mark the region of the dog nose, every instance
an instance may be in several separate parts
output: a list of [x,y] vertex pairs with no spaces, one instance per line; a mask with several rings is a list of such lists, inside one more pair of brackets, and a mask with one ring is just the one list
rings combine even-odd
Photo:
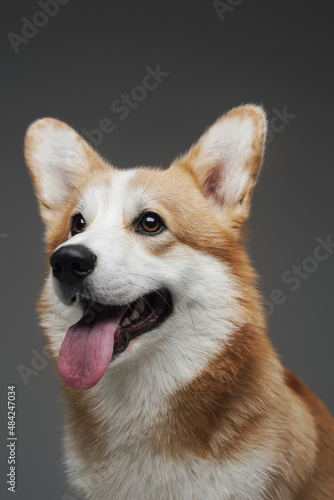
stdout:
[[50,262],[54,277],[60,282],[69,284],[73,284],[83,280],[86,277],[92,272],[96,264],[97,257],[88,248],[83,245],[67,245],[69,246],[64,246],[55,251],[51,257]]

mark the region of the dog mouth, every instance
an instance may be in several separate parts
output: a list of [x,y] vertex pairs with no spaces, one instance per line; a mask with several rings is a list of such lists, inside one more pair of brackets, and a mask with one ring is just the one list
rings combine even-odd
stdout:
[[143,334],[156,327],[163,322],[172,311],[172,300],[170,292],[166,289],[161,289],[149,293],[127,305],[121,306],[107,306],[94,302],[90,302],[85,299],[81,299],[82,304],[86,321],[93,321],[95,315],[104,314],[110,315],[111,318],[122,314],[121,319],[114,334],[114,344],[113,355],[111,361],[124,351],[128,347],[130,340]]
[[165,287],[147,294],[128,304],[113,306],[106,306],[96,302],[89,301],[85,298],[78,297],[83,309],[83,315],[79,322],[69,328],[66,334],[59,353],[58,365],[59,373],[66,384],[75,389],[87,390],[94,386],[101,378],[111,362],[119,357],[127,348],[131,340],[157,327],[172,313],[173,307],[171,294]]

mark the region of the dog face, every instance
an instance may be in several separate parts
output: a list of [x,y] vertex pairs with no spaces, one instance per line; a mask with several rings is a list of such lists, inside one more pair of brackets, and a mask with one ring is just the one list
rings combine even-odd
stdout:
[[261,166],[265,131],[265,119],[261,108],[246,106],[235,109],[217,121],[185,155],[177,158],[167,170],[143,168],[120,170],[109,165],[95,153],[75,131],[63,123],[49,118],[39,120],[31,125],[27,132],[25,148],[27,165],[34,184],[46,230],[47,253],[50,264],[40,306],[43,322],[53,355],[58,361],[59,372],[66,384],[76,389],[89,389],[96,385],[108,370],[131,363],[144,363],[148,356],[162,365],[168,364],[178,381],[187,379],[210,359],[245,318],[246,286],[252,286],[253,278],[242,244],[244,224],[249,214],[251,195]]

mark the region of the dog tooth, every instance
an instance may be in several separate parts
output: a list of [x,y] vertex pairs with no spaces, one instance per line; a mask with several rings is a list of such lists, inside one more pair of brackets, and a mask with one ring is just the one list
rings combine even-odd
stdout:
[[122,326],[124,327],[130,325],[131,323],[130,319],[126,317],[122,322],[121,325]]
[[140,314],[138,310],[134,309],[132,313],[129,317],[130,321],[132,321],[138,319],[140,316]]

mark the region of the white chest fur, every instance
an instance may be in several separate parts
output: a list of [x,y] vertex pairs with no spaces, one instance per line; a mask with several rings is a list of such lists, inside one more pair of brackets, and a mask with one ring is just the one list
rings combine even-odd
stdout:
[[[69,478],[81,500],[198,500],[208,499],[217,500],[259,500],[267,498],[265,492],[269,477],[274,472],[268,443],[260,449],[252,449],[230,461],[225,459],[213,460],[205,460],[195,457],[176,461],[166,455],[163,449],[153,444],[152,436],[157,424],[163,422],[165,417],[164,402],[152,391],[154,383],[146,380],[146,390],[134,392],[127,391],[128,384],[126,378],[117,377],[117,384],[111,373],[106,376],[95,388],[96,406],[96,416],[100,423],[100,431],[107,449],[108,458],[103,454],[89,458],[90,449],[86,447],[86,457],[82,456],[76,449],[71,434],[72,428],[67,427],[65,442],[65,459]],[[103,405],[98,402],[104,391]],[[287,493],[284,498],[289,500]]]
[[69,445],[66,460],[68,467],[70,480],[78,493],[83,500],[201,500],[205,499],[220,500],[259,500],[267,498],[265,492],[266,480],[270,472],[270,466],[265,455],[255,452],[250,453],[243,461],[204,461],[196,458],[181,462],[175,462],[166,458],[161,454],[153,453],[140,439],[136,446],[130,444],[122,449],[115,450],[114,457],[110,463],[97,465],[93,470],[86,467]]

